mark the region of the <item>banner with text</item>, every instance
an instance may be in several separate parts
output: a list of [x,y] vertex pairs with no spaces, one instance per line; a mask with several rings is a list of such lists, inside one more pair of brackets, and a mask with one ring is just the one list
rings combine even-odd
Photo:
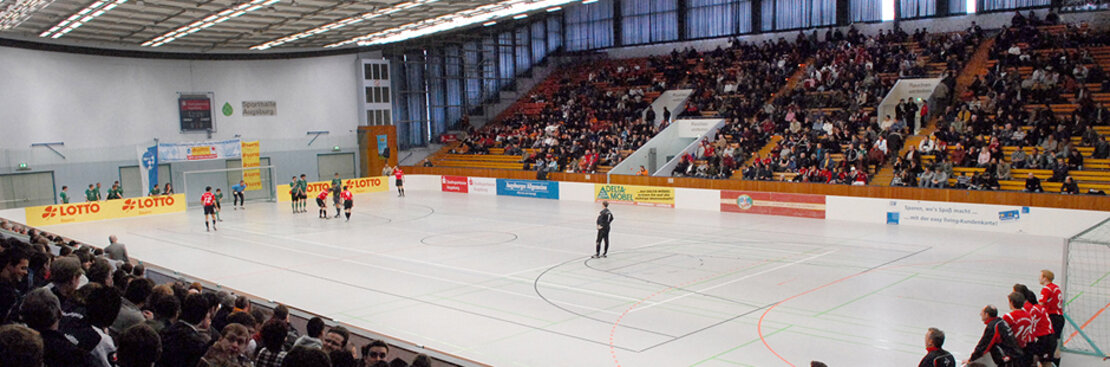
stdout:
[[526,197],[559,200],[559,183],[551,181],[520,180],[514,179],[496,179],[497,185],[497,195],[504,196],[511,196]]
[[158,158],[160,162],[174,162],[207,160],[237,158],[241,157],[241,139],[232,139],[223,141],[205,142],[165,143],[158,143]]
[[826,206],[825,195],[780,193],[736,191],[726,191],[720,191],[721,200],[719,209],[723,212],[729,212],[787,216],[825,219]]
[[441,176],[441,190],[444,192],[468,193],[468,178],[463,176]]
[[675,207],[675,190],[671,187],[658,187],[626,185],[615,185],[595,184],[594,193],[595,201],[602,201],[606,200],[612,203],[631,204],[644,206]]
[[[352,194],[357,194],[388,191],[388,177],[381,176],[379,177],[368,177],[342,180],[343,184],[348,187]],[[319,181],[315,182],[307,182],[306,196],[309,198],[315,198],[321,191],[331,191],[331,186],[330,181]],[[291,199],[289,193],[291,187],[287,184],[277,185],[276,189],[279,202],[289,202]]]
[[467,181],[469,194],[485,195],[489,195],[493,196],[497,195],[497,179],[481,177],[469,177]]
[[187,206],[185,194],[177,194],[173,195],[133,198],[102,201],[30,207],[25,208],[26,221],[28,226],[41,226],[70,223],[75,223],[161,214],[184,212]]
[[[255,168],[260,167],[260,141],[254,141],[252,142],[241,142],[242,168]],[[262,189],[261,177],[259,169],[247,169],[243,171],[243,180],[246,185],[246,190],[250,191]]]
[[158,177],[158,168],[157,146],[144,147],[137,147],[137,152],[138,156],[141,182],[143,189],[139,194],[145,194],[151,191],[153,186],[157,186],[159,182]]

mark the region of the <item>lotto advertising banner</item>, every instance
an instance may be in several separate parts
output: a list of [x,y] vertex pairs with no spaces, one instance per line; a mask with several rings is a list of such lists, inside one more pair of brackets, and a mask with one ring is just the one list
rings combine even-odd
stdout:
[[594,193],[595,201],[608,201],[612,203],[629,204],[644,206],[669,207],[673,208],[675,205],[675,190],[671,187],[659,187],[624,185],[615,185],[595,184]]
[[799,194],[760,192],[734,191],[720,191],[720,211],[725,212],[760,214],[824,219],[826,215],[826,201],[824,195]]
[[441,190],[444,192],[468,193],[468,178],[461,176],[441,176]]
[[523,180],[509,179],[496,179],[497,187],[497,195],[504,196],[511,196],[559,200],[559,186],[558,182],[548,181]]
[[184,212],[187,206],[185,194],[176,194],[168,196],[159,196],[121,199],[104,201],[30,207],[24,208],[28,226],[41,226],[70,223],[75,223],[161,214]]
[[[260,167],[260,141],[254,141],[252,142],[241,142],[242,164],[242,168],[247,168]],[[243,171],[243,180],[247,186],[246,190],[250,191],[262,189],[261,177],[259,169],[248,169]]]
[[224,141],[204,142],[170,143],[162,143],[158,144],[158,158],[160,162],[174,162],[237,158],[241,156],[241,139],[233,139]]
[[[347,186],[352,194],[357,194],[388,191],[388,177],[382,176],[377,177],[369,177],[343,180],[343,185]],[[307,182],[306,196],[310,199],[314,199],[321,191],[331,191],[330,181]],[[277,185],[276,189],[279,202],[287,202],[291,201],[290,193],[290,186],[287,184]]]

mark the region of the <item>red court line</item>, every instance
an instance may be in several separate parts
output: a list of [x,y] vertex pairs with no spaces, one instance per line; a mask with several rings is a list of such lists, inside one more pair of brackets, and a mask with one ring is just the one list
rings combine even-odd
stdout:
[[[1103,311],[1110,307],[1110,302],[1097,312],[1089,319],[1078,329],[1084,330],[1090,323],[1100,316]],[[1078,331],[1074,331],[1064,343],[1064,345],[1068,344],[1077,334],[1078,336]]]
[[778,302],[765,310],[763,314],[761,315],[757,324],[757,332],[764,346],[774,355],[788,365],[792,367],[798,367],[787,360],[770,346],[765,337],[763,331],[763,321],[766,315],[779,305],[791,300],[816,291],[839,283],[846,280],[862,275],[881,270],[890,270],[907,267],[922,266],[941,264],[968,263],[993,263],[1006,262],[1008,261],[990,260],[969,260],[967,261],[946,261],[910,264],[877,268],[854,274],[841,278],[820,286],[795,295]]

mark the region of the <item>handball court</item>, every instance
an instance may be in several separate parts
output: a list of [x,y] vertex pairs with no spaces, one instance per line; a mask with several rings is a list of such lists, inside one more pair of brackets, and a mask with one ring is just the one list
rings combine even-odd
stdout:
[[[117,234],[134,258],[345,322],[494,366],[806,366],[814,359],[836,366],[911,366],[926,353],[923,343],[927,327],[937,327],[948,333],[945,348],[964,361],[983,332],[978,310],[990,302],[1003,310],[1011,285],[1022,282],[1038,293],[1038,270],[1061,268],[1062,239],[1055,238],[937,230],[781,217],[615,205],[610,256],[592,260],[598,203],[471,195],[411,190],[404,199],[391,192],[356,195],[352,220],[318,220],[313,202],[303,214],[291,214],[288,203],[252,202],[243,210],[224,209],[218,232],[205,232],[200,208],[189,208],[188,213],[46,227],[53,231],[94,243],[104,243],[109,234]],[[1065,353],[1064,365],[1099,365],[1095,360]]]

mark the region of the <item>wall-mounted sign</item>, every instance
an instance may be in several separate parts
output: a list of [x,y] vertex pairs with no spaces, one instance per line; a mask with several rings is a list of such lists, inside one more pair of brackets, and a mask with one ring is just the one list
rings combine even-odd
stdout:
[[243,116],[275,116],[277,108],[276,105],[276,101],[242,101]]
[[213,116],[212,93],[179,93],[178,103],[180,120],[180,130],[183,132],[206,131],[215,131]]

